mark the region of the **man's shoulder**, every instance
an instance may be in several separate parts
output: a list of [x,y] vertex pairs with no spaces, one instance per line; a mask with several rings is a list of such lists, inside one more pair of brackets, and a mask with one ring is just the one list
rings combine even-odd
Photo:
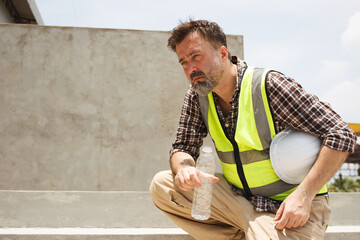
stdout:
[[184,102],[187,105],[199,105],[199,96],[197,92],[190,86],[189,86],[188,90],[186,92]]
[[187,90],[185,95],[187,98],[194,99],[198,99],[198,94],[190,85],[188,89],[189,90]]
[[296,85],[301,88],[301,85],[298,83],[292,78],[288,76],[287,76],[281,72],[276,70],[270,70],[267,75],[266,82],[268,88],[277,88],[282,86],[295,85]]

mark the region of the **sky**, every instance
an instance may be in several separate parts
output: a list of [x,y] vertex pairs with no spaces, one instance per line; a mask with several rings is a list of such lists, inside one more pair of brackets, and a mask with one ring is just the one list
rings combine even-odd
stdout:
[[223,29],[226,34],[243,35],[244,39],[244,58],[248,65],[275,69],[293,78],[302,85],[307,92],[317,95],[321,100],[330,103],[335,110],[348,123],[360,123],[360,0],[223,0],[184,0],[180,1],[166,0],[50,0],[35,0],[45,25],[104,28],[170,31],[182,20],[193,19],[204,19],[217,22]]

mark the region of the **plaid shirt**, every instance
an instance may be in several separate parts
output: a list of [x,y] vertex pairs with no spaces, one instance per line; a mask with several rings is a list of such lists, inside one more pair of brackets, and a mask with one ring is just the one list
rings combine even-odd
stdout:
[[[276,132],[279,132],[290,126],[294,128],[314,135],[322,139],[322,144],[336,150],[346,152],[353,152],[355,148],[356,136],[354,132],[328,104],[320,101],[317,96],[305,92],[301,85],[290,78],[278,72],[269,72],[266,84],[269,102],[273,115]],[[186,94],[181,112],[180,121],[175,140],[172,146],[171,155],[178,151],[182,151],[191,155],[194,159],[198,158],[201,147],[203,143],[203,138],[207,136],[208,131],[200,113],[198,94],[190,87]],[[233,137],[235,128],[238,111],[238,100],[240,92],[240,86],[242,78],[247,66],[245,62],[233,56],[233,63],[237,65],[238,75],[236,88],[232,100],[230,101],[231,107],[230,113],[225,117],[218,103],[218,96],[213,93],[215,103],[219,117],[224,122],[225,128],[230,137]],[[251,199],[256,211],[272,211],[278,207],[281,203],[259,196],[255,196]],[[232,186],[235,192],[242,195],[241,190]]]

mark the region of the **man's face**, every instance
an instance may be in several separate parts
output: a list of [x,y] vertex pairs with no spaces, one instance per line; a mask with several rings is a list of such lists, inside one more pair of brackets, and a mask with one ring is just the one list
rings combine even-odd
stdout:
[[210,42],[206,41],[202,36],[202,35],[196,32],[192,32],[183,41],[176,45],[176,52],[178,56],[179,62],[182,66],[185,74],[194,90],[200,95],[205,96],[213,90],[217,86],[221,79],[223,75],[224,71],[224,67],[221,60],[221,56],[220,51],[215,49]]

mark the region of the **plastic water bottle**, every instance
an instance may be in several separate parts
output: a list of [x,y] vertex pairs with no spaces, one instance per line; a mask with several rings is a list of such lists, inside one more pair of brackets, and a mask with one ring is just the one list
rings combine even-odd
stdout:
[[[211,209],[211,204],[213,184],[211,180],[203,177],[200,179],[203,185],[199,188],[195,187],[194,190],[192,209],[191,213],[192,217],[198,220],[206,220],[210,217]],[[200,171],[209,174],[214,175],[215,171],[215,164],[214,157],[212,152],[212,148],[205,145],[202,149],[199,159],[197,161],[196,168]]]

